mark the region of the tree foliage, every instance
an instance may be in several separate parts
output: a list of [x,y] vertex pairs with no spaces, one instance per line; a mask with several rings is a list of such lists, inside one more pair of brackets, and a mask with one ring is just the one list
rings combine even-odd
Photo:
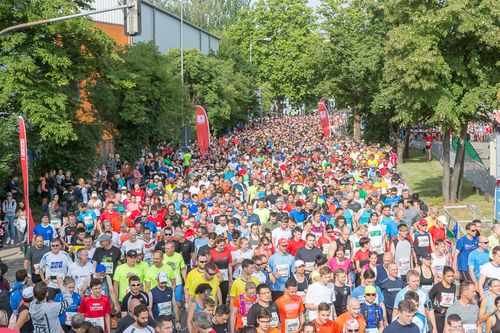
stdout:
[[[49,148],[38,153],[45,159],[54,160],[59,157],[56,153],[61,149],[74,145],[80,139],[79,134],[83,133],[77,125],[80,121],[82,102],[86,97],[84,90],[79,89],[81,83],[91,78],[94,73],[101,72],[103,63],[114,57],[114,44],[111,39],[93,25],[89,18],[79,18],[8,33],[0,37],[0,127],[3,135],[9,134],[9,139],[2,140],[0,170],[8,169],[19,163],[17,159],[18,154],[17,133],[12,136],[12,129],[17,120],[18,115],[23,114],[29,124],[28,133],[29,149],[39,150],[40,146]],[[6,0],[0,2],[0,30],[17,24],[77,13],[82,9],[88,8],[88,0],[78,1],[55,0],[47,1],[26,1]],[[63,167],[72,157],[58,161]],[[94,151],[90,157],[96,156]],[[32,161],[34,166],[38,160]]]
[[257,69],[256,73],[259,83],[269,82],[275,99],[283,99],[288,98],[297,103],[303,103],[316,97],[313,91],[318,78],[315,68],[315,61],[320,39],[312,10],[307,4],[307,0],[259,0],[250,10],[242,11],[238,21],[224,31],[221,47],[222,52],[233,54],[239,54],[242,59],[250,59],[250,45],[252,45],[252,63]]
[[[231,59],[222,59],[212,55],[204,55],[199,50],[193,49],[184,52],[184,83],[190,102],[194,105],[198,104],[205,107],[209,117],[212,131],[219,132],[248,118],[248,110],[254,108],[256,103],[255,92],[255,85],[251,79],[243,72],[236,70],[236,62]],[[180,50],[176,49],[172,49],[166,54],[167,62],[171,65],[170,69],[173,75],[180,76]]]
[[114,138],[117,150],[125,159],[135,159],[143,147],[157,144],[162,141],[176,141],[179,137],[181,128],[183,111],[186,118],[193,114],[191,109],[186,103],[185,94],[181,85],[179,76],[174,76],[169,69],[171,65],[165,55],[161,54],[157,47],[151,43],[140,43],[128,47],[120,53],[120,58],[108,64],[105,75],[101,75],[96,81],[91,97],[93,106],[100,119]]

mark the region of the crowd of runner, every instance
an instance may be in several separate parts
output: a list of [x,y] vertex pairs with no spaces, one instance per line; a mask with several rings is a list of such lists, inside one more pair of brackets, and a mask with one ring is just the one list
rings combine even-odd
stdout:
[[[42,200],[42,216],[35,228],[33,240],[25,252],[24,268],[15,273],[16,282],[10,283],[3,277],[8,268],[0,263],[0,324],[21,332],[52,333],[70,332],[87,333],[161,333],[186,331],[190,333],[297,333],[395,333],[457,333],[500,332],[500,225],[496,224],[489,230],[478,220],[467,223],[465,235],[457,240],[448,227],[448,220],[437,210],[428,208],[406,184],[397,170],[397,158],[390,146],[371,145],[342,138],[324,139],[316,116],[303,116],[269,120],[263,124],[251,124],[217,140],[205,156],[162,143],[154,150],[145,149],[139,160],[132,164],[110,155],[105,165],[92,171],[91,178],[74,180],[70,173],[52,171],[41,176],[39,190]],[[21,225],[26,213],[15,191],[8,194],[1,207],[8,225]],[[7,243],[13,243],[15,231],[12,227],[7,235]]]

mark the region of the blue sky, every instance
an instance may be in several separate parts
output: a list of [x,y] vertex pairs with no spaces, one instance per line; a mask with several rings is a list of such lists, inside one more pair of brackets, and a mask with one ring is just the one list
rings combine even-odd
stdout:
[[318,6],[319,6],[320,2],[320,0],[309,0],[309,6],[313,7],[314,8]]

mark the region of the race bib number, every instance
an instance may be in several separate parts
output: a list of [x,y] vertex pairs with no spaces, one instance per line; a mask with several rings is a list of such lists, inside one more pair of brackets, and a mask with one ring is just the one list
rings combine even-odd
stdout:
[[316,263],[312,262],[306,262],[305,265],[305,267],[314,267],[314,264]]
[[168,316],[171,315],[172,311],[172,303],[170,302],[164,302],[158,304],[159,315],[164,315]]
[[71,326],[71,321],[73,317],[74,316],[78,313],[76,312],[66,312],[65,323],[66,325]]
[[54,227],[55,229],[59,229],[61,226],[61,219],[51,219],[50,221],[50,225]]
[[287,265],[278,265],[277,268],[277,273],[282,277],[288,277],[289,271],[289,266]]
[[278,313],[274,312],[270,315],[272,315],[270,324],[272,328],[273,327],[278,327],[279,323]]
[[452,305],[455,301],[455,297],[454,293],[444,293],[444,291],[441,295],[440,306],[443,307],[448,307]]
[[430,243],[429,241],[429,237],[427,236],[419,236],[418,238],[418,242],[420,247],[428,247]]
[[477,325],[473,324],[464,324],[463,326],[465,333],[477,333]]
[[369,234],[371,238],[372,237],[376,237],[379,236],[379,238],[382,234],[383,233],[379,230],[372,230],[372,232],[371,230]]
[[220,271],[222,278],[223,281],[228,281],[229,276],[228,271],[228,269],[222,269],[218,270]]
[[113,274],[113,270],[114,266],[113,267],[113,262],[102,262],[101,264],[105,266],[106,271],[104,272],[107,274]]
[[410,259],[408,258],[400,258],[398,262],[399,264],[399,268],[400,272],[405,273],[410,269]]
[[243,317],[241,318],[242,320],[243,326],[247,326],[247,317]]
[[377,333],[379,332],[378,328],[368,328],[364,331],[367,333]]
[[299,331],[300,325],[299,317],[294,319],[286,319],[285,322],[285,332],[290,333],[296,332]]
[[33,273],[39,275],[40,273],[40,264],[34,264],[33,267]]
[[351,253],[350,249],[345,249],[345,257],[347,258],[351,258]]
[[328,254],[329,249],[331,244],[327,243],[329,244],[323,244],[323,254],[326,254],[324,255]]
[[90,322],[93,326],[99,327],[103,327],[104,329],[104,319],[103,317],[99,317],[97,318],[85,318],[85,322],[86,321]]

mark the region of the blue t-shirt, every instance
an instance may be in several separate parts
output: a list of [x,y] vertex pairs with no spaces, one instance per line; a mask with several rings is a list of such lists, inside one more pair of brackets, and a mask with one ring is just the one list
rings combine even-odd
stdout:
[[[69,313],[78,313],[78,308],[81,302],[81,296],[77,292],[73,292],[72,297],[73,302],[71,306],[66,309],[66,311],[62,312],[59,316],[60,323],[64,325],[66,321],[66,314]],[[62,302],[63,298],[62,293],[58,293],[54,298],[54,302]]]
[[[417,311],[425,315],[425,310],[427,309],[428,310],[432,309],[432,303],[426,290],[421,287],[418,288],[417,293],[419,296],[419,306]],[[399,292],[397,294],[394,301],[394,309],[397,309],[399,304],[404,298],[409,289],[410,288],[406,287]]]
[[270,283],[270,289],[273,291],[285,291],[285,283],[292,274],[293,265],[295,261],[294,257],[287,253],[284,256],[279,253],[275,253],[269,258],[268,265],[272,273],[276,273],[280,274],[275,283]]
[[381,224],[385,226],[385,233],[389,235],[389,239],[391,239],[398,234],[398,229],[397,231],[398,223],[394,221],[392,217],[386,218],[388,217],[383,216],[381,220]]
[[384,296],[384,303],[387,309],[392,309],[394,308],[394,304],[395,298],[398,292],[402,290],[405,284],[401,278],[397,277],[395,281],[388,279],[388,278],[379,283],[381,289]]
[[366,321],[366,327],[367,329],[374,328],[378,328],[379,324],[383,319],[383,311],[380,305],[379,305],[375,303],[371,305],[367,305],[365,302],[360,308],[360,312],[364,317]]
[[299,224],[301,224],[306,220],[307,214],[304,210],[302,210],[299,212],[295,209],[294,209],[289,213],[290,217],[294,218],[295,221]]
[[468,266],[473,266],[475,278],[478,280],[480,271],[480,266],[489,262],[489,252],[488,250],[482,251],[477,250],[479,249],[474,249],[470,254],[468,258]]
[[52,239],[57,237],[57,233],[54,228],[54,227],[50,225],[44,226],[41,224],[39,224],[35,226],[34,231],[34,235],[40,235],[43,237],[44,241],[45,244],[48,245]]
[[471,240],[466,236],[464,236],[458,240],[456,244],[456,250],[460,251],[457,262],[458,270],[462,272],[468,272],[468,258],[470,254],[473,250],[477,249],[478,245],[478,240],[476,236]]
[[383,331],[383,333],[420,333],[420,331],[417,325],[413,322],[408,325],[404,325],[400,324],[397,320],[395,320],[387,326]]
[[[365,286],[361,285],[360,285],[354,289],[351,294],[351,298],[357,298],[361,304],[365,302],[364,294]],[[379,287],[375,285],[377,295],[376,300],[375,298],[374,303],[379,304],[384,302],[384,296]]]
[[79,222],[84,222],[86,231],[87,233],[91,233],[94,230],[95,226],[95,221],[97,220],[97,216],[93,210],[88,210],[85,212],[80,212],[78,219]]

